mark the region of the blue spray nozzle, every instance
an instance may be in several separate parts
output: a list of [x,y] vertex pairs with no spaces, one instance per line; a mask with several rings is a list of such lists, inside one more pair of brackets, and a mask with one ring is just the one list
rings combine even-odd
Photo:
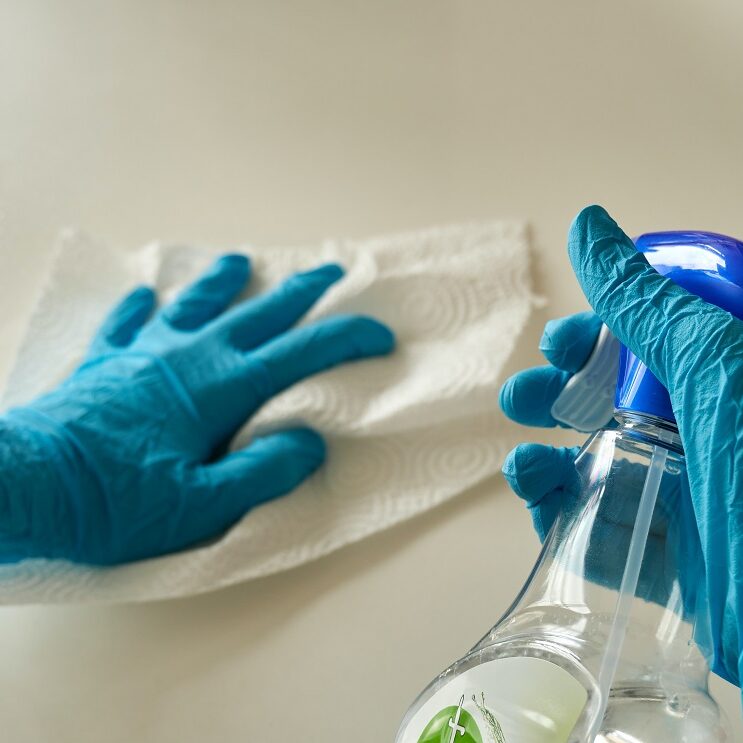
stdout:
[[[553,405],[551,412],[554,418],[580,431],[593,431],[607,424],[616,410],[652,415],[673,423],[675,419],[669,395],[664,386],[631,351],[617,341],[604,325],[595,346],[584,367],[572,377]],[[743,242],[721,234],[697,231],[668,231],[642,234],[633,241],[655,271],[702,298],[743,320]]]

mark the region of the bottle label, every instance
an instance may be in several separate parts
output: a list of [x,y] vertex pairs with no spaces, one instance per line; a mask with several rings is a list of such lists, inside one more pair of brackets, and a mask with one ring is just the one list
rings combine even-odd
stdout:
[[587,693],[583,685],[564,669],[549,661],[530,657],[515,657],[492,660],[467,670],[442,687],[421,706],[398,736],[397,743],[566,743],[587,701]]

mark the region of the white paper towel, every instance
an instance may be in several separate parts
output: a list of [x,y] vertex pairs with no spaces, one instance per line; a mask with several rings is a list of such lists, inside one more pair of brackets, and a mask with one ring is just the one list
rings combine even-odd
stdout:
[[[38,603],[74,601],[137,601],[198,593],[299,565],[431,508],[497,472],[513,436],[498,410],[497,395],[502,369],[537,300],[531,290],[528,243],[524,224],[500,222],[447,227],[361,241],[328,241],[316,246],[283,248],[244,248],[252,258],[254,275],[248,295],[261,291],[290,273],[330,260],[342,262],[348,273],[308,315],[307,321],[335,311],[372,313],[394,328],[399,342],[394,356],[342,367],[293,387],[264,407],[235,441],[238,447],[256,426],[275,426],[299,420],[322,431],[328,442],[328,462],[317,474],[290,495],[254,509],[218,541],[184,552],[111,569],[87,568],[60,561],[33,560],[0,567],[0,603]],[[164,302],[206,266],[219,251],[208,248],[152,244],[137,250],[117,250],[72,231],[62,237],[46,288],[33,314],[2,401],[3,408],[22,403],[55,384],[75,367],[100,319],[120,295],[137,283],[154,284]]]

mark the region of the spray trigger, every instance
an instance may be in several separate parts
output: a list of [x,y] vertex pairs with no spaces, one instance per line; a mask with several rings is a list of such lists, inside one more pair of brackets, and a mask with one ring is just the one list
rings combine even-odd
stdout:
[[583,367],[570,378],[550,409],[553,418],[581,432],[592,432],[604,426],[611,420],[614,410],[614,396],[617,379],[619,358],[619,342],[611,333],[606,325],[602,325],[598,338],[590,355]]

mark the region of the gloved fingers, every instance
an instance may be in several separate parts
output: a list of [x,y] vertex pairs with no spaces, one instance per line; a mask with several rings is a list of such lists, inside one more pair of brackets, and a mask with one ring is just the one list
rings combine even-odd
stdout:
[[[292,329],[247,354],[246,375],[254,387],[256,408],[270,397],[308,377],[346,362],[388,354],[393,350],[395,342],[394,335],[389,328],[373,318],[356,315],[345,316],[337,315],[319,321],[313,324]],[[260,370],[263,380],[262,384],[256,382],[256,370]]]
[[539,347],[549,363],[561,370],[574,373],[582,368],[590,355],[597,340],[602,324],[598,316],[592,312],[582,312],[569,316],[551,320],[546,323]]
[[120,348],[129,345],[146,322],[154,309],[156,301],[155,293],[150,287],[142,286],[136,288],[120,300],[108,314],[92,341],[88,353],[88,357],[96,356],[109,351],[113,348]]
[[231,343],[238,349],[249,350],[266,342],[289,329],[300,320],[328,289],[344,275],[343,269],[337,264],[326,264],[312,270],[292,275],[278,286],[262,295],[238,305],[220,319],[219,327],[227,331]]
[[503,474],[511,489],[531,507],[539,504],[544,497],[555,490],[568,491],[576,491],[579,485],[575,462],[580,447],[556,447],[533,443],[525,443],[517,446],[507,455],[502,468]]
[[253,507],[290,492],[320,467],[326,457],[326,448],[322,437],[311,429],[297,428],[273,433],[256,439],[247,447],[229,454],[216,463],[200,466],[192,473],[192,481],[185,484],[182,507],[182,515],[171,540],[179,547],[214,536],[232,525]]
[[669,372],[673,369],[692,368],[695,359],[685,362],[678,354],[686,350],[707,355],[702,346],[705,339],[715,339],[729,327],[732,319],[730,314],[702,300],[656,272],[607,212],[599,206],[591,206],[582,210],[571,225],[568,242],[568,253],[577,277],[590,304],[616,337],[644,362],[666,387],[670,387]]
[[550,415],[552,406],[570,378],[570,373],[551,366],[543,366],[520,371],[507,379],[500,390],[499,403],[504,413],[513,420],[524,425],[544,427],[553,427],[561,424]]
[[162,308],[159,315],[168,325],[179,330],[194,330],[201,327],[221,314],[244,289],[250,274],[250,262],[246,256],[239,254],[229,254],[221,257],[199,278],[181,292],[173,302]]
[[580,447],[555,447],[531,443],[519,445],[508,454],[503,464],[502,471],[506,480],[511,488],[517,495],[525,500],[530,511],[535,529],[542,542],[545,538],[567,500],[575,497],[579,489],[579,481],[574,462]]
[[582,367],[593,349],[601,327],[601,320],[592,312],[585,312],[550,321],[546,325],[539,347],[552,366],[538,367],[520,371],[508,379],[501,388],[499,401],[502,409],[509,418],[524,425],[551,427],[563,424],[552,417],[551,409],[572,374]]

